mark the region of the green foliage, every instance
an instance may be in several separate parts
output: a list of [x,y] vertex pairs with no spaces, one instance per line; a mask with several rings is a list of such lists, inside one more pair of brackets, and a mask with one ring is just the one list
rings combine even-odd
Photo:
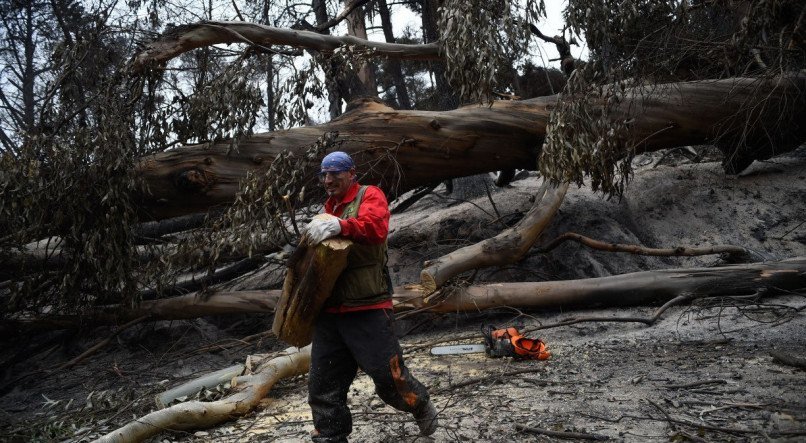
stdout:
[[441,49],[446,61],[448,80],[464,100],[471,102],[492,101],[494,88],[496,87],[496,73],[499,68],[522,55],[528,48],[529,30],[527,24],[536,21],[545,9],[542,1],[538,2],[528,1],[523,9],[520,3],[507,0],[485,1],[445,0],[440,8],[439,25],[441,32]]
[[174,100],[179,106],[171,128],[178,140],[185,144],[191,143],[214,142],[228,139],[232,150],[236,150],[240,140],[252,134],[260,108],[264,106],[261,93],[251,79],[259,67],[253,60],[246,60],[243,54],[225,67],[209,81],[200,81],[189,96],[182,98],[175,96]]
[[[551,114],[547,136],[539,162],[541,173],[555,181],[571,181],[581,185],[586,177],[590,178],[592,188],[610,196],[621,195],[630,176],[632,155],[639,141],[631,137],[626,115],[615,111],[618,106],[629,106],[625,92],[630,87],[668,82],[740,76],[772,76],[803,69],[806,52],[792,17],[803,17],[806,4],[795,0],[776,2],[730,2],[642,0],[633,2],[588,0],[572,0],[566,12],[567,20],[572,29],[586,38],[591,54],[584,68],[576,70],[567,85],[561,101]],[[737,110],[737,118],[750,119],[752,109]]]
[[224,213],[216,217],[208,217],[205,225],[180,240],[174,253],[153,264],[151,274],[172,277],[188,270],[202,266],[212,273],[220,262],[229,260],[233,257],[247,257],[279,250],[288,245],[293,244],[300,233],[295,217],[296,212],[305,205],[305,194],[320,184],[312,182],[320,160],[327,150],[336,150],[340,144],[337,133],[326,133],[300,156],[285,150],[275,157],[267,169],[249,174],[241,183],[234,202]]

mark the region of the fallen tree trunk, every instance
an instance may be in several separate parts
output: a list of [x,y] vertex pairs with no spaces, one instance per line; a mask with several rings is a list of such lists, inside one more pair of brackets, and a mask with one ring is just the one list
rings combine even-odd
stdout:
[[107,434],[95,441],[103,443],[139,442],[167,430],[178,430],[206,428],[231,419],[236,416],[243,415],[253,409],[268,393],[278,380],[307,373],[310,365],[310,346],[301,349],[292,348],[286,349],[286,355],[276,357],[260,367],[255,373],[235,378],[236,393],[221,400],[210,402],[192,401],[179,404],[153,412],[135,420],[120,428]]
[[[645,271],[598,278],[541,282],[497,283],[470,286],[463,288],[451,288],[452,293],[438,299],[429,296],[429,292],[419,285],[396,287],[394,297],[395,311],[464,312],[500,307],[512,307],[533,309],[584,306],[629,305],[651,302],[664,302],[682,294],[697,296],[727,296],[761,291],[798,290],[806,287],[806,257],[797,257],[781,261],[736,265],[712,268],[691,268]],[[6,321],[2,331],[18,330],[71,328],[81,324],[117,324],[149,314],[152,320],[186,319],[206,316],[245,313],[273,313],[281,290],[267,291],[245,291],[216,293],[205,299],[195,294],[147,302],[132,310],[124,310],[119,306],[111,306],[79,316],[53,316],[26,320]]]
[[[239,143],[239,152],[231,154],[229,141],[203,146],[190,146],[144,158],[137,167],[142,177],[144,216],[159,219],[208,210],[211,206],[231,203],[241,181],[250,170],[263,169],[283,150],[301,153],[325,133],[338,132],[341,149],[356,155],[364,183],[380,185],[393,195],[451,178],[491,171],[536,168],[549,117],[560,95],[521,101],[501,101],[444,112],[398,111],[368,100],[330,123],[256,135]],[[769,131],[770,124],[780,120],[786,109],[799,113],[806,109],[806,75],[766,79],[739,78],[636,87],[627,90],[619,108],[610,113],[611,118],[625,123],[636,146],[625,154],[720,141],[733,174],[752,161],[795,148],[806,139],[806,126],[797,120],[778,131]],[[373,55],[401,59],[440,58],[439,44],[413,45],[388,44],[351,37],[339,37],[243,22],[205,22],[172,28],[135,57],[134,70],[156,63],[162,63],[191,49],[222,43],[242,43],[261,46],[279,44],[329,53],[344,45],[373,49]]]
[[157,40],[149,44],[134,59],[131,67],[135,73],[152,64],[162,63],[192,49],[219,44],[241,43],[253,46],[263,46],[282,45],[310,49],[330,54],[339,47],[350,45],[373,51],[374,55],[392,57],[398,59],[430,60],[439,58],[439,46],[435,44],[405,44],[371,41],[351,36],[337,36],[310,31],[280,28],[255,23],[234,21],[206,22],[177,26],[170,29]]
[[[143,158],[136,168],[144,186],[140,201],[146,216],[158,219],[205,211],[214,206],[232,203],[240,182],[249,171],[265,168],[283,149],[302,154],[326,132],[337,132],[341,149],[351,153],[356,159],[363,184],[379,184],[391,195],[451,178],[493,171],[520,168],[536,168],[549,117],[559,98],[555,95],[522,101],[496,101],[490,105],[470,106],[446,112],[398,111],[373,101],[365,101],[330,123],[255,135],[239,143],[238,153],[229,153],[229,142],[180,148]],[[806,76],[764,80],[745,78],[679,83],[629,89],[614,118],[629,122],[631,137],[639,142],[635,152],[651,151],[679,146],[712,143],[719,136],[726,141],[739,133],[747,144],[757,144],[759,149],[750,153],[758,159],[793,149],[806,139],[806,124],[794,124],[785,131],[767,132],[764,124],[748,125],[748,121],[737,117],[737,110],[747,108],[763,96],[765,105],[754,108],[753,122],[766,122],[780,117],[781,108],[806,111]]]
[[527,308],[532,309],[565,307],[624,306],[652,302],[664,302],[681,295],[688,294],[694,297],[743,295],[763,291],[797,290],[806,288],[806,257],[797,257],[781,261],[728,266],[713,268],[691,268],[647,271],[597,278],[563,281],[503,283],[480,285],[458,288],[441,301],[430,304],[415,296],[423,289],[411,289],[395,295],[402,298],[408,296],[408,302],[397,305],[395,310],[414,309],[426,309],[432,312],[456,312],[481,310],[499,307]]
[[206,316],[248,313],[273,313],[280,295],[280,290],[255,290],[251,291],[223,291],[205,295],[197,292],[170,298],[145,301],[132,308],[115,305],[102,306],[93,311],[75,315],[47,315],[34,318],[8,319],[0,321],[0,332],[8,334],[40,330],[74,329],[86,325],[93,326],[122,324],[144,316],[153,321],[192,319]]

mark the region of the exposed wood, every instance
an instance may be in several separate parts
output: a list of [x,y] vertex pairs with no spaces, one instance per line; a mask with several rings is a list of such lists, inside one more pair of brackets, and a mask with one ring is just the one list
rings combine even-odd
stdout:
[[532,208],[516,225],[503,231],[495,237],[483,241],[457,250],[437,259],[425,263],[426,268],[421,271],[421,285],[429,292],[433,292],[451,278],[469,270],[492,266],[509,264],[521,260],[543,232],[553,218],[560,206],[568,188],[568,183],[554,187],[545,182]]
[[274,384],[282,379],[307,373],[310,363],[310,346],[301,349],[289,348],[283,356],[276,357],[260,367],[254,374],[236,377],[236,393],[221,400],[210,402],[191,401],[179,404],[147,414],[130,422],[124,426],[105,435],[96,442],[107,443],[139,442],[168,430],[182,430],[206,428],[232,419],[238,416],[246,414],[259,404],[260,400],[267,396]]
[[753,293],[759,290],[779,291],[806,288],[806,257],[797,257],[782,261],[728,266],[713,268],[691,268],[647,271],[597,278],[563,281],[504,283],[479,285],[453,291],[443,300],[430,305],[415,297],[417,293],[423,294],[424,290],[412,289],[407,293],[401,292],[395,296],[410,298],[408,302],[396,308],[410,307],[416,309],[426,308],[433,312],[449,312],[481,310],[504,306],[533,309],[580,306],[621,306],[652,302],[662,302],[687,294],[695,297],[723,295],[728,296]]
[[394,57],[400,59],[417,59],[421,60],[436,59],[439,55],[439,46],[435,44],[401,44],[370,41],[350,36],[334,36],[308,31],[279,28],[254,23],[234,21],[211,21],[199,23],[177,26],[162,35],[160,39],[149,44],[132,61],[132,70],[137,72],[152,64],[165,62],[183,53],[197,48],[219,44],[241,43],[266,47],[282,45],[308,49],[324,52],[332,52],[342,45],[350,45],[370,50],[376,55]]
[[[419,285],[396,287],[393,300],[396,312],[419,311],[442,312],[474,311],[499,307],[509,307],[534,309],[606,305],[621,306],[653,302],[666,302],[682,295],[694,297],[747,294],[765,290],[769,293],[806,288],[806,257],[797,257],[781,261],[727,266],[714,268],[688,268],[647,271],[597,278],[561,281],[484,284],[455,289],[447,296],[438,300]],[[46,316],[42,318],[4,322],[3,333],[10,333],[16,330],[72,328],[85,322],[92,324],[115,324],[149,314],[153,320],[185,319],[206,316],[245,313],[272,313],[280,295],[280,291],[244,291],[215,293],[205,300],[196,294],[142,303],[139,308],[125,310],[118,306],[111,306],[79,316]]]
[[[241,181],[249,171],[264,168],[283,150],[303,152],[326,132],[337,132],[341,149],[351,153],[356,159],[362,183],[379,185],[391,195],[451,178],[507,169],[536,168],[550,113],[557,102],[558,95],[521,101],[496,101],[490,105],[470,106],[451,111],[397,111],[373,101],[365,101],[329,123],[255,135],[240,143],[238,152],[228,155],[229,143],[179,148],[143,158],[137,167],[144,186],[141,198],[144,216],[158,219],[205,211],[212,207],[232,203]],[[746,136],[746,142],[760,147],[755,158],[763,159],[771,155],[771,146],[778,153],[793,149],[806,139],[806,124],[793,125],[785,131],[767,132],[763,124],[749,125],[736,112],[764,95],[763,106],[755,107],[754,121],[768,121],[780,117],[781,108],[806,110],[806,76],[765,80],[744,78],[669,84],[628,90],[617,117],[629,121],[633,137],[638,140],[637,153],[680,146],[712,143],[719,134]]]
[[352,241],[339,237],[326,240],[319,244],[311,246],[306,245],[306,236],[289,261],[281,296],[276,309],[272,329],[276,336],[287,343],[300,347],[311,344],[314,323],[325,301],[329,297],[338,278],[347,265],[347,257]]

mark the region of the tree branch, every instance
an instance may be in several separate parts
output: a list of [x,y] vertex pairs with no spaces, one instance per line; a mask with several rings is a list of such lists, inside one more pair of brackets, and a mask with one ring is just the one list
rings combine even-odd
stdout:
[[[662,256],[694,256],[718,254],[728,254],[735,257],[748,255],[755,252],[743,247],[731,245],[718,245],[707,247],[699,247],[679,246],[672,248],[650,248],[637,245],[610,243],[592,239],[588,237],[572,232],[568,232],[563,234],[551,241],[545,246],[539,249],[538,252],[545,253],[551,251],[566,241],[572,240],[582,244],[592,249],[610,252],[625,252],[637,255]],[[759,258],[764,261],[764,256]]]
[[138,72],[155,63],[163,63],[187,51],[201,47],[227,43],[249,43],[262,46],[283,45],[329,53],[344,45],[352,45],[371,50],[377,55],[386,56],[401,59],[416,59],[421,60],[438,59],[440,47],[436,44],[398,44],[370,41],[348,36],[332,36],[309,31],[278,28],[260,24],[234,21],[208,22],[178,26],[165,33],[160,39],[149,44],[146,49],[135,56],[132,65],[133,72]]

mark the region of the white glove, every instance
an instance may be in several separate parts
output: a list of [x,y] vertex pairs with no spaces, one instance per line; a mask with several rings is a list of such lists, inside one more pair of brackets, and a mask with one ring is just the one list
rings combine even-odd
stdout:
[[311,222],[306,226],[306,232],[309,240],[309,244],[313,245],[317,244],[326,239],[339,235],[341,232],[341,228],[339,218],[329,214],[320,214],[315,216]]

